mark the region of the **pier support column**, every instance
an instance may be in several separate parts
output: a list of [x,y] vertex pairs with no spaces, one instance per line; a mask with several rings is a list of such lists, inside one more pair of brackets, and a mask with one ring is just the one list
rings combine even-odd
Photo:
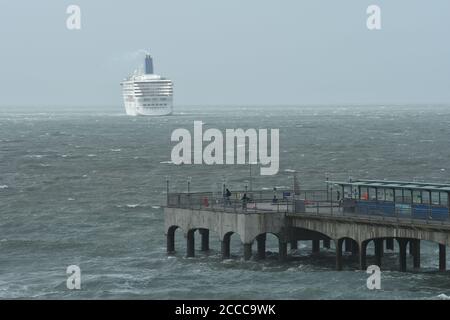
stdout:
[[279,241],[279,261],[284,262],[282,261],[286,261],[287,257],[287,242],[285,242]]
[[247,261],[251,259],[252,255],[252,243],[245,243],[243,244],[244,260],[246,260]]
[[230,245],[231,235],[225,235],[222,241],[221,242],[221,249],[222,259],[230,259],[231,256],[230,251]]
[[291,240],[290,243],[291,250],[297,250],[298,248],[298,241],[296,240]]
[[400,270],[401,272],[405,272],[407,268],[407,263],[406,265],[407,260],[406,259],[408,239],[400,238],[401,239],[397,239],[399,246],[399,258]]
[[344,240],[342,239],[340,239],[335,242],[336,244],[336,269],[337,271],[341,271],[342,269],[342,247]]
[[330,249],[330,239],[326,239],[324,240],[323,241],[323,248]]
[[168,232],[167,233],[167,253],[170,254],[174,253],[175,251],[175,231],[173,228],[169,228]]
[[199,231],[201,235],[201,251],[209,251],[209,230],[207,229],[202,229]]
[[367,249],[368,241],[362,241],[360,245],[359,255],[360,265],[360,269],[365,271],[367,268],[367,258],[366,253],[367,255]]
[[187,257],[194,257],[195,255],[195,230],[189,230],[187,234]]
[[446,246],[442,244],[439,244],[439,271],[443,272],[446,271]]
[[420,269],[420,240],[418,239],[411,239],[410,241],[413,247],[413,265],[414,269]]
[[314,254],[318,254],[320,251],[320,240],[312,240],[312,253]]
[[386,250],[394,250],[394,240],[393,238],[390,238],[386,239]]
[[374,240],[375,244],[375,263],[377,266],[381,268],[383,252],[383,239],[376,239]]
[[260,259],[265,259],[266,257],[266,234],[261,234],[256,237],[257,245],[257,258]]

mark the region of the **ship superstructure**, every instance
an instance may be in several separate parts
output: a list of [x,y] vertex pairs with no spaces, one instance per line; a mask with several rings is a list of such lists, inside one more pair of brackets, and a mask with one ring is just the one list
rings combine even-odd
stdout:
[[144,67],[144,71],[135,71],[134,74],[126,79],[121,83],[126,114],[134,116],[140,115],[149,116],[159,116],[170,115],[173,111],[173,84],[171,80],[163,77],[154,73],[153,66],[153,60],[150,55],[146,55]]

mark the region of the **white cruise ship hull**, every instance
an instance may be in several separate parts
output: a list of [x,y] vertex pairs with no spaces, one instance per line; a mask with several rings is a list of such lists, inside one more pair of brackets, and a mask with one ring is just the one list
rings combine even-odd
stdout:
[[133,98],[128,97],[124,97],[124,102],[126,114],[130,116],[165,116],[173,114],[173,106],[172,99],[167,98],[164,104],[162,104],[159,106],[148,105],[145,103],[138,101],[129,101]]

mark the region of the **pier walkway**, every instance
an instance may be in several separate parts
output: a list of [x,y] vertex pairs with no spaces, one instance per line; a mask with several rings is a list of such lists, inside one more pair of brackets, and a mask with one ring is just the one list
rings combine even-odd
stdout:
[[[413,260],[413,269],[420,269],[420,242],[423,240],[435,242],[439,249],[439,271],[446,271],[446,248],[450,243],[450,219],[448,219],[448,196],[431,194],[429,203],[423,201],[422,193],[416,211],[415,200],[406,197],[403,189],[401,201],[395,197],[391,199],[383,190],[384,198],[378,198],[380,185],[377,186],[377,199],[370,199],[360,189],[358,194],[346,191],[342,184],[335,182],[326,190],[304,190],[296,194],[292,191],[286,190],[250,192],[234,192],[230,198],[209,192],[197,193],[169,193],[164,211],[168,253],[175,252],[175,230],[181,229],[186,240],[186,255],[192,258],[195,254],[195,236],[196,230],[201,236],[201,251],[209,251],[209,236],[210,230],[219,235],[223,260],[230,258],[230,238],[233,233],[239,234],[243,249],[244,259],[264,259],[266,254],[265,242],[268,232],[278,237],[280,262],[288,259],[288,245],[293,249],[298,249],[298,241],[311,241],[313,254],[319,253],[322,247],[336,250],[336,270],[342,270],[343,251],[358,256],[361,270],[367,269],[367,247],[370,242],[374,243],[374,252],[376,264],[381,267],[384,250],[393,250],[396,241],[399,255],[399,270],[407,271],[407,249]],[[241,200],[244,193],[248,195],[249,201]],[[407,206],[404,202],[409,202],[409,212]],[[394,199],[399,200],[393,206]],[[252,250],[256,243],[256,252]],[[447,217],[444,209],[447,208]]]

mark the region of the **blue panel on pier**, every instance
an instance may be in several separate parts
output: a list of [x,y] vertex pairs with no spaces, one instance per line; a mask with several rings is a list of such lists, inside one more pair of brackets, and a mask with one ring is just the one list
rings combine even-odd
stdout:
[[435,220],[443,221],[448,220],[449,216],[449,213],[448,208],[444,207],[433,207],[432,210],[432,219]]
[[394,216],[395,214],[395,207],[393,202],[387,202],[367,201],[361,200],[356,202],[357,212],[363,214],[377,215],[388,216]]
[[416,219],[429,219],[430,215],[430,210],[428,205],[418,204],[417,204],[413,206],[413,208],[412,217]]

